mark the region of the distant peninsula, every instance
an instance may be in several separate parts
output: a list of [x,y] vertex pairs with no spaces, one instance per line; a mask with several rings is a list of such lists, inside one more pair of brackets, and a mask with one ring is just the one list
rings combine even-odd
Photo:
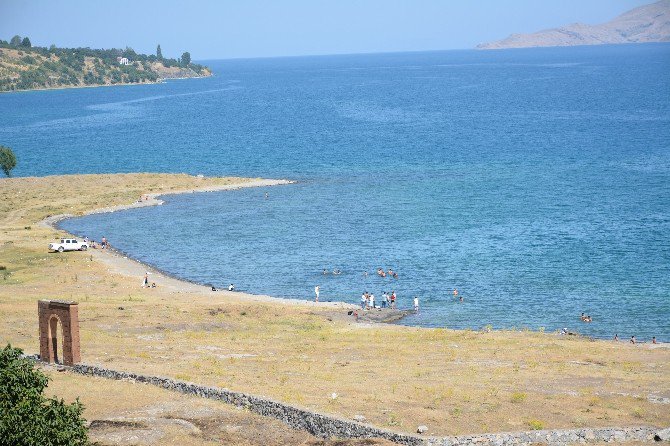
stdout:
[[661,1],[635,8],[623,14],[608,22],[597,25],[590,25],[578,23],[528,34],[513,34],[504,39],[478,45],[477,49],[499,49],[537,47],[591,45],[610,44],[620,44],[658,42],[670,42],[670,0],[661,0]]
[[62,48],[52,45],[48,48],[32,46],[29,38],[16,35],[9,42],[0,40],[0,92],[26,90],[113,85],[122,85],[160,82],[165,79],[205,77],[212,74],[210,68],[191,62],[190,53],[185,52],[177,59],[163,57],[159,44],[155,56],[136,53],[132,48],[118,49]]

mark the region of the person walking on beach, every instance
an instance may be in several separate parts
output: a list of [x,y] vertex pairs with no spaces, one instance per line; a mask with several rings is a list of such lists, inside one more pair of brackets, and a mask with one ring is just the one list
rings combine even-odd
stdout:
[[321,287],[317,285],[314,290],[316,295],[315,302],[319,302],[320,288]]
[[419,312],[419,300],[417,296],[415,296],[413,300],[415,314]]
[[231,292],[235,290],[235,287],[233,283],[231,283],[228,288],[228,291],[232,291]]
[[101,249],[106,249],[108,244],[107,240],[105,236],[103,236],[101,242]]
[[391,307],[392,309],[396,309],[396,295],[395,291],[392,291],[391,296]]
[[143,279],[142,288],[144,288],[148,287],[149,283],[148,282],[148,272],[146,272]]
[[630,342],[633,344],[637,343],[636,342],[634,334],[633,336],[631,336]]
[[366,308],[367,300],[367,291],[361,295],[361,308],[364,309]]

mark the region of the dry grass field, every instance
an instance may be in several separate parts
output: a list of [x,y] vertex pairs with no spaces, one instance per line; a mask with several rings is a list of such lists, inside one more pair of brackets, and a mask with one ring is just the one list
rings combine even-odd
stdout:
[[[670,426],[670,348],[666,345],[616,343],[548,333],[516,331],[477,332],[357,323],[341,308],[326,304],[287,304],[237,293],[217,292],[157,276],[158,289],[141,289],[141,278],[126,260],[98,250],[48,255],[46,245],[60,233],[38,223],[47,216],[64,213],[79,214],[91,209],[133,202],[142,194],[248,181],[243,179],[205,179],[179,175],[90,175],[0,180],[0,268],[0,315],[0,342],[23,348],[28,353],[38,353],[37,300],[47,298],[79,301],[82,362],[123,370],[165,376],[252,393],[347,418],[362,414],[373,425],[400,431],[415,431],[418,425],[428,425],[431,436],[535,429],[641,425]],[[131,385],[59,373],[50,390],[68,399],[83,396],[90,419],[112,418],[148,407],[172,407],[186,397],[149,387],[138,394]],[[189,398],[187,403],[232,417],[241,416],[236,409]],[[189,429],[166,425],[167,438],[181,438]],[[118,407],[106,397],[110,392],[125,402]],[[257,444],[275,444],[265,438]],[[296,437],[295,442],[312,440]]]

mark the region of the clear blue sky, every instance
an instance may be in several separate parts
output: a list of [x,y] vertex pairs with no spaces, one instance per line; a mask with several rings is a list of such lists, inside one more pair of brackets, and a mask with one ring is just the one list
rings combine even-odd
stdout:
[[647,0],[335,0],[326,1],[312,0],[241,0],[237,1],[195,0],[122,0],[108,1],[0,0],[0,38],[8,40],[14,35],[29,36],[34,45],[103,48],[130,46],[139,52],[154,53],[157,43],[161,44],[164,56],[175,57],[187,49],[195,60],[226,58],[430,50],[472,48],[478,43],[503,38],[513,32],[529,32],[576,22],[594,24],[606,21],[621,13],[651,1]]

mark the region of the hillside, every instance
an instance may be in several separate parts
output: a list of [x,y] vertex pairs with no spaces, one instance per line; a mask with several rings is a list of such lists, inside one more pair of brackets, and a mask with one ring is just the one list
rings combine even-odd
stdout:
[[477,49],[498,49],[532,47],[566,46],[612,44],[620,44],[654,42],[670,42],[670,0],[662,0],[658,2],[633,9],[604,24],[592,25],[577,23],[558,28],[550,29],[528,34],[513,34],[506,38],[501,40],[478,45]]
[[211,76],[209,68],[190,62],[190,54],[184,52],[184,60],[167,59],[135,53],[131,48],[121,49],[99,50],[84,48],[57,48],[53,46],[49,48],[18,45],[0,41],[0,91],[26,90],[50,88],[66,88],[90,86],[125,84],[152,83],[171,78],[186,78]]

